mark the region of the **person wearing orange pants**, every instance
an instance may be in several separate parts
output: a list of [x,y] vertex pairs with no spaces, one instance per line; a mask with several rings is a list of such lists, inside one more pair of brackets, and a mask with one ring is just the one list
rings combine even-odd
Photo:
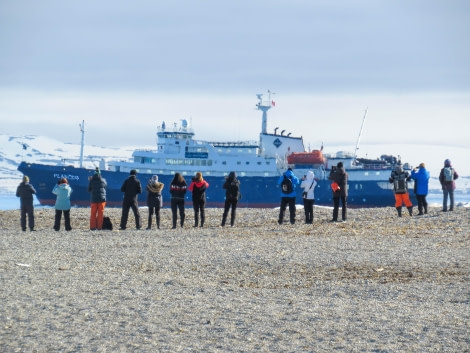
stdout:
[[106,203],[106,190],[107,184],[105,179],[101,175],[99,168],[96,168],[95,172],[93,176],[89,178],[88,192],[92,193],[91,194],[91,203],[90,226],[90,230],[101,230],[103,223],[103,216],[104,210]]
[[96,229],[101,230],[103,225],[103,219],[106,202],[98,202],[94,203],[91,203],[90,225],[90,230],[94,230]]
[[410,174],[404,170],[400,162],[398,162],[389,179],[389,183],[393,183],[394,188],[395,200],[395,207],[398,213],[398,217],[402,217],[402,209],[403,203],[407,208],[410,216],[412,216],[412,210],[413,206],[410,200],[409,196],[408,187],[408,183],[411,179]]

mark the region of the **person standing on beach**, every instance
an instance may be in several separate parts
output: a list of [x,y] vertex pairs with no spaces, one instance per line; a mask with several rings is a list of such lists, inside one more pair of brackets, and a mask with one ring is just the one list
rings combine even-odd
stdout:
[[314,190],[317,182],[314,177],[314,171],[308,171],[306,176],[302,180],[300,187],[304,189],[302,194],[304,206],[305,218],[305,224],[313,224],[313,220],[314,216],[313,211],[314,201],[315,203],[314,194]]
[[[443,192],[443,207],[442,211],[445,212],[449,211],[453,211],[454,207],[454,191],[456,188],[455,180],[458,179],[459,176],[455,169],[453,168],[449,159],[444,160],[444,168],[442,168],[440,172],[439,179]],[[450,199],[449,210],[447,207],[448,199]]]
[[22,181],[18,186],[16,192],[16,196],[20,198],[20,208],[21,212],[20,221],[22,231],[26,231],[26,217],[28,217],[28,224],[30,231],[35,231],[34,227],[35,225],[34,212],[33,199],[33,195],[37,193],[35,189],[29,182],[29,177],[24,174]]
[[148,223],[147,230],[151,229],[153,214],[155,211],[157,229],[160,229],[160,210],[163,204],[162,199],[162,194],[161,194],[164,184],[158,181],[158,176],[154,174],[149,181],[146,187],[147,194],[148,218]]
[[226,220],[231,207],[231,212],[230,225],[233,227],[236,215],[236,210],[239,198],[240,198],[240,182],[237,178],[236,173],[233,171],[229,173],[223,186],[226,191],[226,195],[225,200],[224,209],[221,226],[225,226]]
[[290,219],[290,224],[295,224],[296,208],[295,203],[296,193],[295,189],[300,183],[299,179],[295,175],[290,167],[286,172],[281,175],[278,181],[278,184],[281,188],[281,201],[278,222],[281,225],[283,222],[285,212],[288,204],[289,207]]
[[106,203],[106,194],[107,182],[101,175],[100,169],[96,168],[93,176],[89,177],[88,192],[91,193],[91,202],[90,225],[90,230],[101,230],[103,226],[103,221],[104,211]]
[[185,180],[183,176],[179,173],[175,173],[174,177],[170,185],[171,202],[172,220],[172,229],[176,229],[177,219],[177,215],[178,209],[180,216],[180,226],[183,227],[185,218],[185,208],[184,206],[185,196],[187,189],[187,185]]
[[136,227],[137,230],[141,229],[141,219],[138,207],[138,195],[142,193],[142,189],[140,181],[136,177],[137,173],[138,172],[134,169],[130,171],[130,175],[124,182],[121,187],[121,192],[125,193],[122,205],[122,212],[120,224],[120,230],[125,230],[127,225],[129,210],[131,208],[134,214]]
[[393,184],[395,199],[395,207],[398,213],[398,217],[402,217],[402,207],[404,203],[407,208],[410,216],[412,216],[412,204],[409,197],[408,182],[411,178],[408,172],[404,170],[400,162],[399,161],[395,168],[391,173],[389,180],[389,182]]
[[192,198],[194,213],[194,227],[198,227],[199,213],[200,215],[200,227],[204,227],[205,217],[206,190],[210,185],[204,180],[201,172],[197,172],[190,185],[189,189],[192,193]]
[[331,222],[338,222],[339,206],[340,200],[341,198],[342,210],[342,221],[347,221],[347,208],[348,186],[347,184],[348,180],[348,175],[345,170],[342,162],[338,162],[336,167],[332,166],[329,176],[329,180],[333,180],[331,186],[333,194],[333,201],[334,205],[333,212],[333,217]]
[[65,178],[61,178],[58,182],[53,188],[52,193],[56,195],[55,212],[55,220],[53,229],[56,231],[60,231],[60,225],[61,221],[62,213],[64,214],[64,222],[65,230],[68,231],[72,230],[70,220],[70,207],[71,209],[70,197],[73,190],[68,183],[68,180]]
[[425,163],[421,163],[417,168],[413,169],[411,173],[411,177],[415,182],[415,192],[418,204],[418,209],[419,215],[427,214],[428,210],[428,204],[426,198],[428,192],[428,188],[430,173],[425,167]]

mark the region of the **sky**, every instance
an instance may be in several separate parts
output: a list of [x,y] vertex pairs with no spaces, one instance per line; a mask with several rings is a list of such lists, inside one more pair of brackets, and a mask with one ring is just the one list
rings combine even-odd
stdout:
[[359,155],[373,158],[382,154],[400,155],[414,164],[425,161],[437,168],[448,157],[470,176],[470,167],[465,166],[470,152],[470,3],[466,0],[441,1],[407,0],[385,1],[376,0],[338,1],[311,0],[271,1],[258,0],[230,2],[210,0],[190,1],[155,1],[151,0],[123,1],[0,1],[0,109],[1,133],[16,135],[42,135],[73,143],[80,143],[80,123],[85,120],[87,144],[113,146],[154,144],[157,125],[187,119],[191,121],[197,138],[207,140],[257,140],[261,127],[261,113],[255,110],[256,94],[271,90],[276,106],[269,111],[268,133],[278,127],[303,138],[307,149],[319,148],[323,142],[326,151],[335,152],[338,148],[354,150],[366,108],[367,113],[360,141]]

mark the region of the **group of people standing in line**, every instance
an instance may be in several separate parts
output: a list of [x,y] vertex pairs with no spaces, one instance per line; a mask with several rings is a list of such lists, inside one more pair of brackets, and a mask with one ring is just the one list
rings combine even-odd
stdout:
[[[185,219],[185,196],[188,189],[191,193],[194,212],[194,227],[203,227],[205,222],[206,189],[210,186],[201,173],[197,172],[188,186],[184,178],[180,173],[176,173],[170,185],[172,221],[172,229],[176,229],[179,215],[179,225],[183,228]],[[430,173],[423,162],[409,173],[399,162],[390,175],[389,182],[393,184],[396,211],[401,218],[403,204],[407,208],[409,215],[413,216],[413,206],[409,196],[408,181],[414,179],[414,190],[418,203],[418,215],[426,214],[428,210],[427,196]],[[313,211],[315,200],[314,192],[317,182],[313,171],[309,171],[302,179],[297,178],[290,167],[278,180],[281,191],[280,209],[278,223],[283,224],[287,206],[289,210],[289,222],[294,225],[296,217],[296,186],[304,189],[302,195],[306,224],[312,224],[314,216]],[[120,224],[120,230],[126,230],[130,208],[133,212],[136,228],[141,230],[142,224],[138,204],[138,195],[143,192],[136,170],[131,170],[129,177],[122,183],[121,190],[124,194]],[[104,228],[104,211],[106,203],[106,181],[101,175],[100,169],[96,168],[94,175],[89,178],[88,191],[91,197],[90,230],[100,230]],[[348,174],[340,161],[336,166],[332,167],[328,178],[331,182],[333,201],[333,216],[330,222],[338,222],[340,201],[342,206],[341,221],[347,221]],[[70,198],[73,191],[66,178],[61,178],[51,192],[56,195],[54,230],[59,231],[63,213],[65,230],[71,231],[70,214]],[[29,178],[25,175],[17,188],[16,196],[20,198],[21,211],[20,222],[23,232],[27,229],[26,218],[30,230],[34,231],[34,218],[33,195],[37,192],[29,182]],[[161,229],[160,210],[163,204],[162,195],[164,184],[158,181],[158,175],[153,175],[146,185],[148,213],[147,231],[152,229],[153,215],[155,215],[157,229]],[[225,226],[230,209],[230,225],[234,226],[238,201],[241,197],[240,184],[235,172],[230,172],[223,185],[226,194],[221,226]],[[443,192],[443,212],[453,211],[454,207],[455,180],[460,176],[452,166],[450,160],[446,159],[440,172],[439,179]]]
[[[179,225],[183,228],[185,219],[185,196],[188,189],[191,193],[194,212],[194,227],[203,227],[205,222],[206,189],[209,188],[209,184],[203,177],[202,173],[197,172],[188,187],[185,179],[180,173],[176,173],[170,185],[172,220],[172,229],[176,229],[179,214]],[[90,194],[91,207],[90,216],[90,230],[106,229],[104,213],[106,202],[106,194],[107,182],[101,175],[100,168],[96,168],[93,176],[89,177],[88,190]],[[141,183],[137,177],[137,170],[131,170],[129,176],[123,183],[120,190],[124,193],[120,225],[120,230],[126,230],[129,212],[132,208],[135,220],[136,229],[142,229],[141,215],[138,206],[138,196],[143,191]],[[64,214],[65,231],[71,231],[70,216],[70,198],[73,191],[66,178],[61,178],[51,192],[56,195],[54,230],[60,231],[61,215]],[[29,177],[25,175],[17,188],[16,196],[20,198],[21,215],[20,220],[22,230],[26,231],[26,219],[28,219],[29,230],[34,231],[34,217],[33,196],[37,192],[29,181]],[[160,210],[163,206],[162,195],[164,184],[158,181],[158,175],[153,175],[146,185],[148,213],[147,231],[152,229],[153,215],[155,215],[156,227],[160,230]],[[231,172],[226,178],[223,187],[226,193],[224,209],[221,225],[225,225],[231,208],[230,225],[234,226],[238,201],[241,197],[240,184],[235,172]]]

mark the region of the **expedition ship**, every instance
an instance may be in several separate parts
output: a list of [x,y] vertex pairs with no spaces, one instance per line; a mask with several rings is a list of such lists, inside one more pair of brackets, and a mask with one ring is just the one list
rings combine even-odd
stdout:
[[[239,203],[239,207],[257,207],[268,208],[280,206],[280,190],[277,184],[279,177],[290,166],[299,179],[309,170],[313,170],[318,181],[315,193],[315,205],[332,205],[332,195],[328,176],[331,166],[342,161],[349,175],[349,191],[348,204],[353,207],[373,207],[389,205],[393,202],[393,195],[388,179],[397,159],[384,156],[379,160],[370,161],[357,159],[354,153],[340,152],[333,154],[323,154],[323,150],[305,151],[303,138],[292,136],[283,129],[279,134],[277,127],[272,134],[267,132],[267,112],[275,105],[268,90],[268,100],[263,100],[263,94],[257,94],[258,102],[255,108],[262,112],[262,123],[259,141],[224,142],[196,141],[194,131],[185,119],[168,127],[164,121],[157,129],[157,149],[147,150],[135,150],[130,161],[100,161],[101,174],[107,180],[107,207],[117,207],[121,205],[123,195],[120,188],[132,169],[138,170],[137,176],[144,188],[151,176],[156,174],[165,185],[163,192],[164,206],[169,206],[170,201],[169,186],[176,172],[181,173],[189,184],[194,174],[199,171],[210,185],[206,192],[207,198],[207,207],[222,207],[224,203],[225,193],[222,187],[225,177],[232,171],[236,172],[240,180],[242,197]],[[87,191],[89,177],[93,175],[95,169],[82,168],[83,156],[84,126],[82,126],[82,146],[79,166],[69,165],[50,165],[29,163],[25,161],[19,165],[18,170],[29,176],[37,191],[37,198],[42,205],[55,205],[55,196],[50,192],[59,178],[66,177],[74,190],[71,200],[73,206],[89,206],[90,195]],[[301,198],[302,189],[297,187],[297,203],[302,203]],[[186,206],[191,207],[191,195],[189,190],[186,197]],[[139,196],[140,204],[145,205],[145,191]]]

